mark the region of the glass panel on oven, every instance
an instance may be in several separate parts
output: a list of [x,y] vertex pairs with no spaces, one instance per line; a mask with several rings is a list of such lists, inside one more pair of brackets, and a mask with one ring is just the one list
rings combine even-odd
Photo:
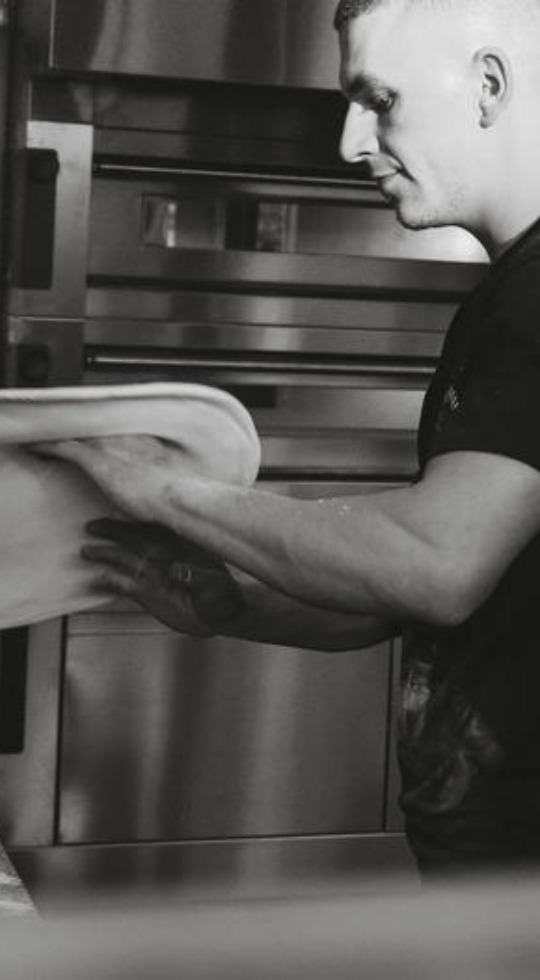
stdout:
[[411,231],[399,225],[392,210],[385,207],[352,207],[348,205],[322,202],[308,201],[287,206],[292,212],[287,223],[290,232],[287,251],[309,254],[336,254],[404,259],[455,261],[484,261],[486,257],[484,250],[473,237],[463,230],[456,228],[439,228],[420,231]]
[[170,249],[242,249],[254,251],[295,254],[340,255],[440,261],[481,262],[487,258],[483,249],[465,230],[454,228],[429,229],[421,232],[407,230],[398,223],[392,211],[382,203],[363,206],[326,200],[301,199],[271,200],[240,195],[231,197],[195,196],[162,197],[155,195],[143,195],[142,244]]
[[183,197],[179,198],[169,198],[157,196],[145,196],[143,200],[142,217],[142,236],[144,245],[178,249],[185,248],[220,249],[224,247],[224,234],[226,202],[222,200]]

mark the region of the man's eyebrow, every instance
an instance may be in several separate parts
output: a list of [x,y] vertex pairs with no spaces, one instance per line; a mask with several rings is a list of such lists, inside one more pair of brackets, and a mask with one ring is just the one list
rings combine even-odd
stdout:
[[360,70],[352,75],[342,77],[342,89],[345,95],[349,98],[357,98],[372,95],[374,92],[388,87],[383,81],[376,76]]

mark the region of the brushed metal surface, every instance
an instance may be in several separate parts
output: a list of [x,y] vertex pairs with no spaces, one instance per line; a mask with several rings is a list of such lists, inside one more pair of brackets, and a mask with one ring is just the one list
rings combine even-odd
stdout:
[[[200,367],[209,368],[220,354],[229,365],[233,356],[249,359],[250,355],[305,355],[305,364],[309,355],[326,355],[330,358],[350,356],[351,375],[361,380],[361,363],[369,365],[371,359],[379,359],[379,377],[385,374],[380,365],[387,365],[387,375],[408,374],[410,380],[417,372],[426,378],[425,367],[432,369],[442,346],[443,334],[435,329],[425,330],[409,330],[399,327],[387,330],[362,328],[361,323],[356,331],[330,325],[326,327],[289,325],[285,319],[281,326],[258,324],[237,324],[224,319],[220,325],[203,321],[154,321],[146,317],[139,320],[87,319],[84,328],[88,354],[87,365],[95,364],[95,356],[118,353],[119,363],[123,355],[149,359],[148,363],[139,365],[141,370],[151,368],[152,355],[162,360],[163,371],[167,371],[167,351],[171,359],[183,357],[187,365],[208,358],[211,363],[200,363]],[[290,377],[298,373],[291,363]],[[336,314],[339,315],[339,306],[336,302]],[[238,370],[242,370],[242,363],[237,363]],[[259,372],[264,365],[261,358]],[[332,374],[325,371],[327,378]]]
[[[298,127],[296,138],[280,138],[279,132],[254,134],[242,125],[239,135],[229,134],[224,137],[215,130],[209,133],[175,132],[157,133],[154,129],[141,130],[134,127],[127,133],[119,129],[96,129],[95,138],[96,153],[102,157],[122,158],[126,153],[137,159],[171,161],[189,161],[191,166],[203,165],[221,170],[226,167],[233,169],[250,166],[266,172],[270,169],[302,174],[313,168],[320,172],[349,177],[338,151],[343,108],[341,102],[331,132],[320,132],[317,140],[325,140],[322,146]],[[242,116],[233,112],[234,106],[229,109],[229,118],[242,122]],[[277,128],[270,118],[267,129]],[[258,125],[264,127],[264,119]],[[312,112],[318,112],[315,105]]]
[[[141,283],[137,290],[118,287],[113,290],[93,287],[88,288],[86,312],[92,322],[88,324],[88,343],[104,342],[109,331],[117,343],[150,346],[156,337],[148,327],[158,320],[165,339],[164,346],[174,347],[180,340],[204,343],[205,331],[211,331],[212,346],[238,346],[234,342],[235,330],[244,329],[243,346],[274,350],[272,339],[275,335],[279,341],[284,335],[278,328],[287,328],[287,335],[295,329],[309,327],[312,332],[331,329],[333,334],[346,330],[351,344],[359,330],[394,332],[443,334],[457,306],[447,302],[396,301],[389,296],[380,301],[363,300],[355,297],[328,298],[292,295],[186,291],[170,290],[153,290]],[[262,343],[257,327],[272,327],[267,336],[267,343]],[[181,328],[186,332],[181,336],[173,332]],[[254,336],[252,344],[247,343],[250,334]]]
[[[222,638],[196,639],[176,635],[140,612],[114,610],[71,617],[68,626],[58,840],[63,843],[238,838],[381,832],[386,829],[392,712],[390,693],[395,673],[393,642],[367,650],[330,654]],[[293,480],[265,484],[277,491],[308,498],[373,491],[377,485]]]
[[401,301],[387,297],[372,301],[346,297],[320,297],[256,293],[228,293],[214,289],[203,292],[152,289],[139,282],[136,288],[90,288],[87,293],[85,343],[96,354],[118,351],[140,356],[165,355],[188,358],[212,357],[230,360],[234,357],[281,355],[291,358],[298,354],[324,356],[328,367],[339,357],[350,356],[352,369],[357,358],[367,366],[377,358],[395,373],[410,374],[427,362],[433,364],[440,351],[444,335],[455,309],[455,304]]
[[369,893],[418,890],[419,881],[417,870],[402,833],[337,836],[322,836],[209,841],[202,843],[193,841],[112,845],[75,845],[51,847],[10,849],[10,857],[24,880],[40,910],[95,910],[101,907],[137,907],[191,900],[207,903],[213,900],[248,900],[300,896],[313,897],[338,893]]
[[83,353],[84,337],[83,331],[84,325],[83,321],[64,318],[51,319],[36,317],[10,317],[8,323],[6,362],[7,385],[11,387],[23,386],[36,387],[47,385],[72,385],[80,382],[84,363]]
[[236,838],[284,835],[374,832],[383,829],[390,646],[357,653],[323,654],[222,639],[194,640],[170,634],[135,631],[110,635],[102,617],[102,634],[78,635],[68,638],[66,670],[66,704],[64,712],[59,837],[62,843],[147,840]]
[[410,432],[393,431],[380,433],[367,432],[348,437],[329,434],[310,437],[306,435],[267,435],[263,442],[263,472],[270,476],[278,476],[288,472],[309,474],[313,477],[326,477],[329,472],[336,478],[341,477],[346,480],[352,477],[369,479],[412,480],[416,474],[418,467],[415,438]]
[[55,150],[58,154],[59,168],[54,236],[53,281],[50,289],[11,289],[9,299],[9,312],[14,316],[30,316],[79,318],[84,312],[86,281],[86,264],[92,157],[92,130],[90,126],[31,121],[27,127],[25,143],[30,148]]
[[332,25],[332,11],[326,0],[219,0],[90,0],[81,9],[69,0],[57,0],[50,7],[50,47],[41,24],[41,55],[50,68],[216,81],[263,85],[336,88],[338,84],[338,44]]
[[296,290],[309,291],[311,295],[328,295],[339,291],[345,294],[355,292],[360,299],[374,294],[381,298],[394,293],[404,298],[424,298],[428,301],[444,300],[456,302],[481,281],[481,272],[471,265],[440,262],[432,265],[416,260],[407,262],[397,259],[328,255],[268,254],[235,250],[217,252],[195,249],[161,251],[137,246],[135,236],[122,252],[115,247],[116,224],[112,213],[101,242],[92,244],[89,262],[89,274],[97,284],[116,280],[124,285],[130,281],[150,281],[178,288],[181,284],[187,288],[232,288],[239,291],[243,288],[291,291]]

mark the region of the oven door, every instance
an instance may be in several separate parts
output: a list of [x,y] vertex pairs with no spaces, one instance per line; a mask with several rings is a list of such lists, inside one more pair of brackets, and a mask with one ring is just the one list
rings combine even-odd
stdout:
[[[389,734],[394,663],[391,641],[368,650],[324,653],[225,638],[195,639],[174,634],[140,612],[116,609],[71,617],[68,627],[59,808],[59,839],[61,843],[191,840],[323,834],[383,833],[388,823]],[[265,484],[272,489],[307,498],[365,492],[374,485],[295,481],[288,484]]]

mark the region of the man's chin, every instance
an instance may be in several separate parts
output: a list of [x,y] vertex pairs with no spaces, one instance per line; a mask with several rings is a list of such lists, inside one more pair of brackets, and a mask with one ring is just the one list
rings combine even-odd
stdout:
[[402,226],[408,230],[418,231],[427,229],[435,226],[438,223],[431,217],[417,213],[396,201],[394,204],[394,209],[397,219]]
[[425,208],[415,207],[414,202],[408,201],[405,197],[401,199],[396,197],[390,202],[393,207],[397,219],[402,226],[408,230],[419,231],[437,227],[444,227],[455,222],[448,220],[444,220],[441,214],[432,209],[431,211]]

